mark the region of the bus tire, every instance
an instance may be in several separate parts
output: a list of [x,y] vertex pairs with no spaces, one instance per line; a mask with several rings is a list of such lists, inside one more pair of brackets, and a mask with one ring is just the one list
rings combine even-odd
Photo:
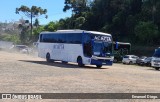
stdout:
[[50,58],[50,54],[48,52],[46,55],[46,61],[50,63],[52,62]]
[[77,62],[79,67],[83,67],[84,66],[83,62],[82,57],[79,56],[77,59]]
[[155,67],[156,70],[159,70],[159,67]]
[[149,63],[148,66],[151,67],[151,63]]
[[129,65],[133,64],[132,60],[131,62],[130,60]]
[[103,66],[101,65],[97,65],[96,64],[97,68],[101,68]]

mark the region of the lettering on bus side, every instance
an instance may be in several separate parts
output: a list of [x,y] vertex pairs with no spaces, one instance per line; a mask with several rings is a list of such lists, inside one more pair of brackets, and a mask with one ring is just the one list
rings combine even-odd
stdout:
[[111,38],[107,36],[96,36],[95,35],[94,40],[102,41],[111,42]]
[[64,49],[64,44],[55,44],[57,45],[53,45],[53,49]]

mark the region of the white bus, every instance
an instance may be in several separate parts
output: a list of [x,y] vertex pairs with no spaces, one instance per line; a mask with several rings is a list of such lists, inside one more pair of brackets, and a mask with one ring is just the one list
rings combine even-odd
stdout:
[[66,62],[73,62],[78,63],[78,66],[83,67],[81,66],[88,65],[95,65],[98,67],[102,67],[102,65],[112,65],[114,57],[112,51],[113,53],[112,37],[110,34],[99,32],[92,31],[78,30],[58,30],[60,31],[52,32],[44,32],[40,33],[38,43],[38,56],[42,58],[47,58],[45,59],[49,62],[57,60],[59,61]]

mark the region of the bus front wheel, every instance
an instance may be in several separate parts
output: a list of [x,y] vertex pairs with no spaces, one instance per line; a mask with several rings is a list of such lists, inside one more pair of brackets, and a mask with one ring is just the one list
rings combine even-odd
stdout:
[[79,67],[83,67],[84,66],[83,61],[81,57],[79,57],[78,56],[77,61]]
[[159,67],[154,68],[157,70],[159,70]]

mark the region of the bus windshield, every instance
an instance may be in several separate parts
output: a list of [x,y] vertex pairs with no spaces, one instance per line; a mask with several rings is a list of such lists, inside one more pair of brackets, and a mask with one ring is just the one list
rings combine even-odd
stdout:
[[153,55],[153,57],[160,57],[160,48],[158,48]]
[[110,42],[104,42],[104,51],[105,53],[110,55],[112,52],[112,43]]
[[102,42],[95,42],[93,48],[93,54],[96,55],[100,55],[103,49]]
[[96,42],[98,41],[94,42],[93,49],[93,55],[99,56],[103,56],[110,55],[112,51],[112,43],[106,42]]
[[107,35],[94,34],[92,33],[90,34],[85,34],[84,37],[83,42],[84,40],[84,55],[90,57],[93,55],[96,56],[104,57],[109,56],[112,54],[112,37]]

